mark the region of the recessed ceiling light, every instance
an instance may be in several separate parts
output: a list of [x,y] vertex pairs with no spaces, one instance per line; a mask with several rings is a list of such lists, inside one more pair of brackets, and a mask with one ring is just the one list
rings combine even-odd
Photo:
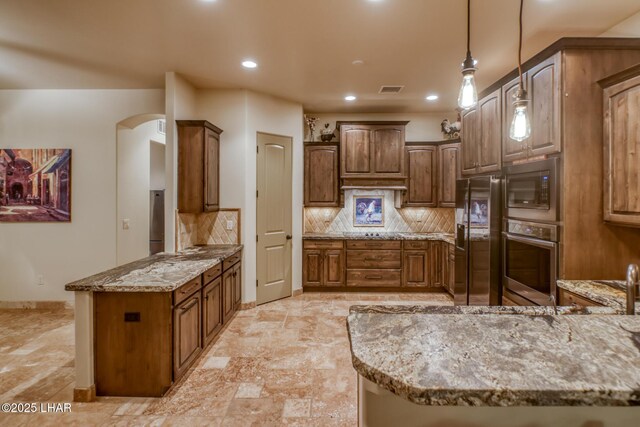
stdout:
[[426,98],[426,100],[430,101],[434,101],[438,99],[438,95],[432,94],[433,95],[428,95]]
[[252,69],[257,68],[258,64],[255,61],[251,60],[246,60],[242,62],[242,66],[246,68]]
[[352,61],[352,65],[361,66],[359,65],[363,65],[366,63],[362,60],[359,59]]
[[357,99],[356,96],[352,95],[348,95],[344,97],[345,101],[350,101],[348,102],[355,101]]

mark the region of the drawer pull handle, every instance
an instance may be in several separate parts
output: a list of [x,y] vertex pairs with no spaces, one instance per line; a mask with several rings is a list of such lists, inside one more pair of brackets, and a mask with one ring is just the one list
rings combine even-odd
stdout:
[[192,300],[194,301],[188,305],[181,308],[182,311],[184,312],[189,310],[194,306],[199,303],[199,299],[195,298],[197,299]]
[[380,259],[376,257],[377,258],[366,258],[363,260],[368,261],[377,261]]
[[371,276],[367,275],[366,277],[365,275],[365,279],[381,279],[384,277],[380,276]]

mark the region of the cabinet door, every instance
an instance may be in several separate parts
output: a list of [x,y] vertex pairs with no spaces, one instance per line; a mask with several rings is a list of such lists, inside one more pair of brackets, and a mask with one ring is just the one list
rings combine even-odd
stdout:
[[207,128],[205,129],[204,158],[204,169],[205,173],[204,190],[204,211],[215,211],[219,209],[219,135]]
[[547,60],[530,69],[527,73],[529,83],[527,88],[531,107],[531,127],[532,131],[529,143],[531,147],[532,155],[536,156],[546,154],[557,153],[561,151],[560,109],[561,97],[561,53],[557,53]]
[[201,295],[199,291],[178,305],[174,310],[174,379],[178,378],[188,369],[190,365],[198,356],[202,348],[201,341]]
[[637,121],[640,116],[640,75],[607,88],[604,93],[604,220],[616,224],[640,227],[640,177],[638,163],[640,148],[640,129]]
[[234,290],[235,286],[234,277],[234,268],[230,268],[224,272],[222,278],[222,283],[223,287],[222,291],[223,307],[223,323],[227,323],[231,318],[235,312],[234,297]]
[[431,242],[430,253],[431,277],[431,281],[430,285],[433,287],[443,286],[443,271],[442,271],[444,256],[445,255],[443,249],[442,242]]
[[308,207],[339,206],[339,158],[337,145],[305,145],[304,150],[304,204]]
[[242,298],[242,263],[240,262],[234,266],[234,309],[235,311],[239,310],[241,304]]
[[478,172],[481,173],[500,171],[501,167],[502,126],[501,117],[501,88],[491,94],[480,100],[478,105],[479,117],[479,157],[478,161],[479,165]]
[[314,250],[304,250],[303,257],[303,286],[321,286],[323,282],[322,274],[323,254],[322,250],[312,249]]
[[345,263],[344,260],[345,259],[343,250],[335,249],[328,249],[323,251],[324,253],[324,270],[323,278],[324,280],[322,284],[326,286],[344,286]]
[[[511,123],[513,119],[515,96],[519,88],[519,77],[502,86],[502,93],[503,126],[502,141],[502,156],[503,162],[508,162],[522,158],[526,154],[523,148],[524,140],[522,143],[511,139],[509,135]],[[525,73],[523,77],[525,83],[527,77]]]
[[448,268],[447,272],[448,274],[448,290],[453,296],[455,284],[455,254],[449,253],[448,258]]
[[404,127],[386,126],[375,126],[371,132],[372,160],[372,173],[382,175],[392,174],[399,175],[404,175],[404,156],[405,134]]
[[439,207],[455,207],[456,187],[456,180],[460,178],[460,143],[442,145],[438,149],[438,189],[437,194]]
[[472,109],[463,112],[461,119],[461,148],[462,174],[471,174],[476,173],[476,169],[478,165],[478,153],[479,149],[478,144],[478,114],[476,109]]
[[434,146],[411,146],[405,148],[406,154],[406,159],[409,182],[404,205],[409,206],[416,206],[433,207],[437,206],[436,188],[437,166],[437,148]]
[[427,287],[430,283],[429,258],[429,251],[425,250],[416,250],[406,251],[405,249],[404,254],[403,266],[404,280],[404,286],[411,287]]
[[340,143],[341,149],[341,173],[342,177],[353,175],[369,174],[371,171],[371,151],[370,153],[371,146],[370,142],[371,135],[370,128],[366,126],[348,126],[346,125],[341,127],[341,139]]
[[208,344],[217,334],[222,326],[222,284],[220,276],[203,289],[203,337],[204,345]]

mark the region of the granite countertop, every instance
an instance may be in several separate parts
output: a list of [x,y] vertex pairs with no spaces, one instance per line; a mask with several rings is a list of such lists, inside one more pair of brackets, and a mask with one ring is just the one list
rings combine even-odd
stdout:
[[[621,314],[626,313],[626,291],[625,293],[626,284],[624,281],[610,280],[557,280],[557,286],[568,291],[601,304],[605,306],[614,308]],[[637,313],[640,314],[640,305],[637,309]]]
[[559,307],[559,312],[567,314],[576,312],[590,315],[553,315],[552,307],[391,307],[353,306],[347,319],[353,365],[359,374],[395,394],[417,404],[437,406],[632,406],[640,405],[640,371],[636,368],[640,355],[640,317],[612,315],[615,310],[605,307],[590,307],[586,309]]
[[303,234],[303,239],[324,240],[402,240],[420,240],[443,241],[450,244],[454,244],[454,238],[453,234],[443,233],[424,233],[402,232],[372,232],[375,234],[379,234],[379,236],[366,236],[364,232],[344,232],[342,233],[307,233]]
[[68,284],[64,288],[68,291],[125,292],[170,292],[208,270],[243,248],[243,245],[210,245],[189,248],[174,254],[161,253],[126,264]]

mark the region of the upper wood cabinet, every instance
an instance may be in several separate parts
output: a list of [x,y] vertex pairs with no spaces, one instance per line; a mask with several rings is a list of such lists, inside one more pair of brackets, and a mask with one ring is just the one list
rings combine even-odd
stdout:
[[215,211],[219,209],[219,186],[220,182],[219,171],[219,143],[222,130],[207,121],[190,121],[176,121],[178,132],[178,210],[183,213],[197,213]]
[[531,122],[531,135],[527,141],[519,142],[509,139],[509,130],[513,116],[515,95],[519,87],[519,77],[503,86],[503,136],[502,140],[503,148],[503,161],[507,162],[526,158],[527,154],[526,145],[530,149],[529,156],[537,156],[561,152],[561,97],[562,93],[561,78],[561,53],[558,52],[546,60],[539,63],[523,74],[529,100],[529,111]]
[[603,107],[604,119],[604,220],[621,225],[640,227],[640,64],[604,82],[604,103]]
[[500,171],[501,167],[502,122],[501,101],[501,89],[498,89],[478,101],[478,105],[473,109],[462,112],[462,130],[461,134],[462,144],[462,174],[474,174]]
[[439,207],[455,207],[456,187],[456,180],[461,177],[460,154],[460,143],[443,144],[438,147],[438,188],[437,195]]
[[311,143],[304,146],[304,205],[307,207],[336,207],[340,204],[339,181],[339,148],[337,144],[325,144]]
[[405,126],[407,122],[386,122],[377,124],[373,122],[360,123],[351,122],[347,123],[339,123],[340,129],[341,165],[341,178],[395,178],[404,177],[405,171],[404,155],[405,137]]
[[408,190],[405,197],[404,206],[416,206],[433,207],[437,206],[437,147],[432,145],[417,145],[405,147],[406,155],[406,169],[408,173]]

